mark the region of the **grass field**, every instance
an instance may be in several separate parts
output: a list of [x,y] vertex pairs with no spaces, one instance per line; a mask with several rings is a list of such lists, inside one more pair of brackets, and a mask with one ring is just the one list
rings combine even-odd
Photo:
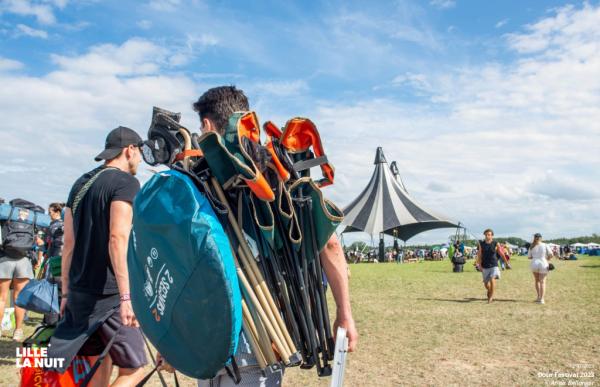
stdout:
[[[357,352],[349,355],[345,380],[345,386],[439,385],[586,385],[600,385],[600,305],[600,257],[582,257],[577,261],[554,261],[558,269],[550,274],[545,306],[533,302],[536,296],[526,257],[513,257],[513,270],[505,271],[499,284],[496,303],[487,305],[480,274],[473,269],[471,262],[465,265],[465,273],[452,273],[448,262],[427,262],[407,264],[360,264],[351,266],[351,293],[353,309],[360,336]],[[5,337],[0,342],[0,386],[16,385],[18,381],[14,365],[15,345]],[[284,386],[327,386],[330,379],[319,379],[314,370],[289,369],[286,373]],[[563,377],[554,373],[579,373],[579,376]],[[182,385],[194,385],[191,379],[184,378]],[[158,386],[158,380],[148,385]]]

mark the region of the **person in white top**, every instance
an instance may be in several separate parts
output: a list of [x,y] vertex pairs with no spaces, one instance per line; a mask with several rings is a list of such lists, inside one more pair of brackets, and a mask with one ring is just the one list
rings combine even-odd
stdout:
[[537,303],[544,304],[544,297],[546,286],[546,279],[549,269],[549,264],[548,260],[552,259],[553,254],[552,250],[544,243],[542,241],[542,234],[536,233],[533,241],[529,249],[528,258],[532,260],[530,267],[533,273],[535,281],[535,286],[537,294]]

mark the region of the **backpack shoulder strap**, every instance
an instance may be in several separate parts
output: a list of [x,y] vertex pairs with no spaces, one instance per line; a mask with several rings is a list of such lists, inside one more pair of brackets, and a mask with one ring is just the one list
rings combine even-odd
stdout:
[[12,219],[13,213],[15,209],[14,205],[13,207],[12,205],[11,207],[8,218],[6,222],[7,225],[11,225],[9,224],[12,223]]
[[106,171],[110,169],[118,169],[113,167],[108,167],[102,169],[92,176],[80,189],[74,198],[72,212],[74,216],[78,208],[80,203],[83,199],[88,191],[101,174]]

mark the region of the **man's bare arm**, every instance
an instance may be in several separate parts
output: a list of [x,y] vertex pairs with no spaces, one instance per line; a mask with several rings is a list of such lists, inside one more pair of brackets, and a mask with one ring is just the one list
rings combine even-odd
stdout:
[[124,201],[113,201],[110,207],[110,223],[109,246],[109,253],[111,262],[119,290],[121,295],[130,293],[127,262],[127,252],[129,236],[131,228],[133,212],[131,204]]
[[[62,255],[61,262],[61,279],[63,292],[68,298],[69,286],[69,275],[74,247],[75,240],[72,213],[69,207],[65,208],[64,227],[64,234]],[[63,314],[67,298],[63,298],[61,302],[61,315]]]
[[320,254],[321,262],[336,304],[336,320],[334,324],[334,334],[338,326],[346,328],[350,351],[354,351],[358,339],[358,335],[352,315],[349,292],[348,275],[348,270],[342,247],[336,235],[334,233]]
[[[132,205],[124,201],[112,201],[110,209],[109,253],[111,262],[118,287],[121,297],[130,297],[130,288],[127,261],[127,253],[129,236],[131,229],[133,214]],[[138,326],[131,305],[131,301],[121,301],[121,318],[124,325],[131,326]]]
[[69,273],[71,265],[72,260],[72,256],[74,248],[75,239],[74,235],[73,220],[72,213],[70,208],[65,208],[64,229],[64,238],[62,255],[61,262],[61,275],[62,287],[64,290],[64,292],[68,292],[69,284]]

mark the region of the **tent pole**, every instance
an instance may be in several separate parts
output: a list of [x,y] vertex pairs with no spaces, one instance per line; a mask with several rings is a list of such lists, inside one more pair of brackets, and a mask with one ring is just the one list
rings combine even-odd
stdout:
[[384,233],[380,233],[379,238],[380,236],[379,245],[379,262],[385,262],[385,252],[384,237]]

